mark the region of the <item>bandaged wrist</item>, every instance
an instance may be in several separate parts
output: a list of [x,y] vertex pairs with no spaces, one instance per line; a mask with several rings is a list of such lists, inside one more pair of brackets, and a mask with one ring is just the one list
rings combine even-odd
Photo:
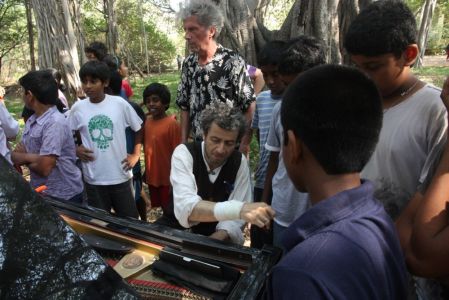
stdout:
[[219,221],[234,220],[240,219],[240,213],[242,208],[244,204],[243,202],[235,200],[228,200],[230,201],[219,202],[215,204],[214,209],[214,216],[218,222]]

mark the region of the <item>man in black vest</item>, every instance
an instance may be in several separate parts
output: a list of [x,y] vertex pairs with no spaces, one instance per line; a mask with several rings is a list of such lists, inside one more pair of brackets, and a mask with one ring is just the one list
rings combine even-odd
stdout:
[[267,227],[274,215],[274,211],[264,203],[249,203],[252,201],[250,173],[246,157],[235,149],[238,141],[243,135],[245,131],[245,118],[239,110],[233,107],[230,101],[225,102],[215,101],[206,107],[201,116],[201,125],[203,132],[203,142],[196,142],[179,145],[173,152],[170,178],[173,189],[173,201],[174,215],[181,226],[185,228],[191,228],[193,232],[205,235],[221,240],[229,240],[235,243],[244,244],[242,229],[246,221],[261,227]]

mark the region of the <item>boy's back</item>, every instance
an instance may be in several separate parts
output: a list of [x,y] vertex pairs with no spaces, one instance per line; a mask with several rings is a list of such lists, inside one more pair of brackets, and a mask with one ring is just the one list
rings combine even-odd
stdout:
[[287,254],[280,263],[273,268],[271,277],[273,278],[269,287],[273,299],[405,299],[405,270],[402,258],[402,254],[393,224],[381,205],[372,195],[373,188],[371,183],[365,182],[361,187],[338,194],[317,204],[307,211],[285,231],[285,245]]

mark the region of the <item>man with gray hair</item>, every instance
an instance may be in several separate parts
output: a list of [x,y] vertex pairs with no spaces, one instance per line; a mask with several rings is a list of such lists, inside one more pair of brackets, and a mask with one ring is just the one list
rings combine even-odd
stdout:
[[[217,100],[224,101],[228,99],[246,116],[246,120],[250,125],[255,104],[255,100],[252,83],[246,72],[246,64],[243,58],[237,53],[218,44],[216,40],[223,26],[223,17],[219,9],[211,0],[190,0],[181,10],[179,15],[183,23],[187,44],[191,54],[184,60],[176,103],[181,109],[182,142],[187,142],[191,128],[193,140],[201,140],[202,136],[200,120],[201,113],[210,102]],[[247,154],[249,147],[249,139],[246,133],[240,148],[243,153]]]
[[185,228],[190,228],[192,232],[209,236],[221,240],[228,240],[242,245],[244,240],[242,232],[243,225],[247,222],[263,227],[268,226],[275,213],[266,203],[250,203],[252,199],[249,167],[245,156],[235,149],[236,144],[245,132],[245,119],[239,110],[229,101],[223,102],[217,100],[206,107],[202,113],[201,121],[203,136],[203,140],[180,145],[174,150],[172,158],[170,179],[173,189],[173,212],[164,212],[164,218],[168,220],[174,216],[181,226]]

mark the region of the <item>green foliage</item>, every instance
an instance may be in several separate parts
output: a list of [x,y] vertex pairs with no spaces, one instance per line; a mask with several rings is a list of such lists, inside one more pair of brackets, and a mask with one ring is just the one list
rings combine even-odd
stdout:
[[280,29],[290,10],[295,2],[295,0],[270,0],[265,10],[264,24],[267,28],[271,30],[276,30]]
[[[436,55],[443,54],[446,46],[449,42],[449,1],[445,0],[438,0],[432,18],[432,24],[430,30],[426,47],[426,55]],[[418,24],[420,16],[426,0],[405,0],[407,4],[414,13],[417,19]]]
[[91,1],[82,1],[82,26],[85,37],[87,43],[94,41],[100,41],[105,42],[105,40],[107,29],[107,23],[104,15],[102,11],[103,7],[101,2],[97,0]]
[[0,58],[4,57],[17,47],[22,44],[26,41],[26,31],[27,33],[26,23],[25,8],[22,0],[4,0],[0,2],[0,26],[1,30],[0,39]]
[[146,70],[147,66],[144,38],[143,27],[145,28],[147,40],[148,54],[148,63],[150,71],[159,71],[161,66],[170,64],[176,55],[176,51],[175,47],[165,34],[158,30],[155,24],[149,18],[150,14],[145,10],[146,4],[141,11],[137,1],[123,0],[117,3],[116,12],[121,46],[131,53],[132,58],[135,64],[139,66],[142,70]]
[[449,67],[432,67],[428,66],[430,67],[412,68],[414,74],[416,75],[422,80],[429,83],[441,88],[443,85],[444,81],[449,74]]
[[[120,55],[133,62],[133,66],[128,62],[129,67],[137,66],[144,72],[147,68],[143,28],[143,24],[146,32],[148,51],[149,71],[159,71],[159,67],[163,67],[171,64],[176,54],[175,47],[165,34],[159,30],[153,21],[159,12],[148,3],[143,3],[141,11],[138,0],[116,0],[115,11],[119,36],[119,48],[122,52]],[[105,42],[106,38],[107,26],[106,18],[103,12],[103,1],[95,0],[91,1],[83,1],[82,12],[82,24],[85,35],[86,42],[89,43],[95,40]]]

